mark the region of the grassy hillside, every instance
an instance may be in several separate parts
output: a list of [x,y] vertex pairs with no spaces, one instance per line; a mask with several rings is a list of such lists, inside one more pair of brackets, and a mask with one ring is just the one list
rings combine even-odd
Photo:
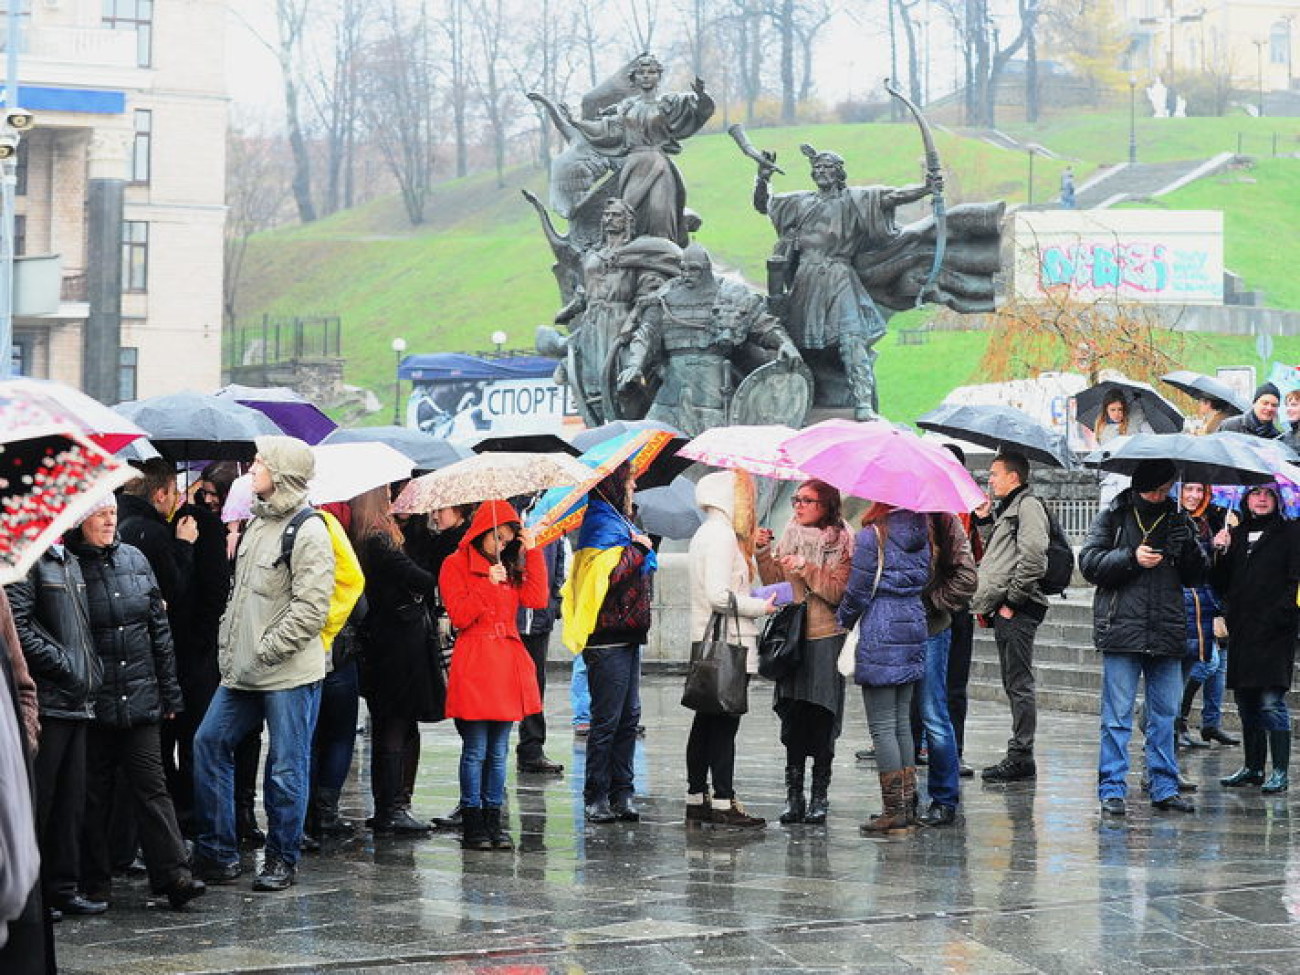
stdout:
[[[348,381],[391,396],[392,338],[401,335],[412,352],[487,349],[492,331],[505,331],[510,348],[530,348],[535,327],[550,320],[559,303],[547,248],[534,215],[518,193],[522,185],[545,196],[545,175],[529,168],[507,173],[508,188],[499,188],[489,173],[437,187],[425,226],[410,228],[396,199],[383,199],[310,225],[265,233],[252,242],[239,297],[241,317],[274,314],[341,314]],[[1166,198],[1163,205],[1196,208],[1222,206],[1228,213],[1228,263],[1256,287],[1263,281],[1272,304],[1300,309],[1300,286],[1282,265],[1290,248],[1277,246],[1278,240],[1295,240],[1300,211],[1300,161],[1268,160],[1246,177],[1199,183]],[[753,168],[723,133],[692,138],[679,160],[689,190],[689,204],[705,218],[698,238],[721,264],[740,268],[753,282],[763,281],[763,263],[774,241],[769,222],[750,207]],[[774,176],[775,191],[808,187],[807,166],[797,148],[802,141],[843,154],[852,182],[902,184],[919,178],[922,146],[914,126],[854,125],[757,130],[750,135],[759,147],[775,150],[788,176]],[[987,338],[979,333],[944,333],[923,346],[897,346],[893,335],[884,340],[879,366],[883,408],[903,420],[933,406],[954,385],[972,381]],[[1027,198],[1025,155],[939,132],[951,202]],[[1258,135],[1296,130],[1295,121],[1242,119],[1162,120],[1146,158],[1189,158],[1212,154],[1237,128],[1258,127]],[[1027,135],[1068,155],[1103,163],[1120,127],[1126,147],[1128,117],[1097,116],[1052,123]],[[1037,198],[1056,188],[1064,163],[1039,159],[1034,166]],[[1254,361],[1250,342],[1232,339],[1240,346],[1204,363]]]

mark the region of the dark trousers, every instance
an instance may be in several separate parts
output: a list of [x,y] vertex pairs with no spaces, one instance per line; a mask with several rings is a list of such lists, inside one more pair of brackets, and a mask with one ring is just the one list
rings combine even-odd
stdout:
[[640,651],[635,645],[587,648],[583,655],[587,665],[591,700],[591,724],[586,751],[585,802],[591,803],[606,799],[617,801],[634,794],[633,762],[637,730],[640,719],[639,679]]
[[81,867],[81,844],[86,798],[86,735],[89,722],[41,716],[42,730],[39,750],[35,760],[38,844],[42,859],[41,874],[45,901],[49,904],[78,893]]
[[117,728],[92,723],[87,735],[87,787],[82,880],[88,894],[106,897],[111,887],[112,867],[107,831],[113,798],[114,774],[118,766],[123,770],[133,795],[136,821],[152,890],[157,894],[165,891],[188,873],[185,849],[170,796],[167,791],[163,769],[158,724],[149,724],[128,728]]
[[951,628],[951,643],[949,651],[947,687],[948,710],[956,737],[958,756],[964,752],[964,730],[968,709],[968,686],[970,675],[973,650],[974,618],[969,612],[953,613]]
[[1037,715],[1033,666],[1033,647],[1038,621],[1023,613],[1016,613],[1010,620],[998,615],[994,615],[994,635],[998,651],[1004,690],[1009,700],[1012,719],[1012,737],[1008,740],[1007,753],[1010,757],[1028,758],[1033,756],[1036,731]]
[[689,794],[706,793],[711,779],[714,798],[724,800],[734,799],[735,738],[740,724],[741,715],[721,714],[706,714],[696,711],[687,744],[686,755]]
[[[517,761],[522,764],[541,760],[544,756],[544,749],[546,738],[546,725],[544,711],[524,717],[519,724],[519,732],[516,750]],[[539,692],[544,704],[546,684],[546,669],[547,655],[550,638],[550,631],[521,635],[523,643],[534,663]]]
[[336,791],[342,788],[350,770],[354,753],[359,709],[359,689],[357,668],[354,660],[349,660],[342,666],[330,672],[323,681],[319,714],[313,740],[313,791],[319,787]]
[[[780,711],[780,740],[785,747],[787,765],[803,767],[808,758],[812,758],[815,769],[830,769],[835,753],[836,725],[836,715],[824,708],[806,701],[793,700],[782,704]],[[715,789],[718,780],[715,775]],[[699,791],[691,787],[691,792]]]
[[[211,701],[212,693],[191,691],[185,695],[185,708],[176,714],[175,718],[160,725],[162,753],[168,790],[172,797],[178,820],[185,835],[193,835],[193,739]],[[253,763],[255,777],[256,756]]]
[[414,769],[418,767],[418,761],[413,765],[410,756],[412,738],[416,743],[416,753],[418,758],[419,729],[417,720],[409,716],[371,715],[371,784],[373,801],[377,813],[409,808],[413,789]]

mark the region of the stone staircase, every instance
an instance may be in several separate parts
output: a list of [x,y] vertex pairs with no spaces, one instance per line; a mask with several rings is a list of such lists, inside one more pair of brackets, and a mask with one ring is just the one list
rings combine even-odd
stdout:
[[1078,209],[1102,209],[1127,201],[1157,198],[1173,191],[1193,181],[1223,170],[1230,166],[1236,157],[1231,153],[1222,153],[1210,159],[1174,162],[1125,164],[1111,167],[1095,175],[1076,189],[1076,205]]

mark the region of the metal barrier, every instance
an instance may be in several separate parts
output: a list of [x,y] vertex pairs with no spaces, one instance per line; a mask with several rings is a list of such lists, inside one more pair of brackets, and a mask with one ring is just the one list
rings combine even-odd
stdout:
[[1055,516],[1073,545],[1078,546],[1085,540],[1090,526],[1099,511],[1098,499],[1044,499],[1046,505]]

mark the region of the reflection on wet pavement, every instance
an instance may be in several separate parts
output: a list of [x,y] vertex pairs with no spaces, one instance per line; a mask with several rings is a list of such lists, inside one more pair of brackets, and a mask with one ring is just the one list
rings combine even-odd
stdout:
[[[285,894],[252,894],[250,870],[237,886],[215,888],[182,915],[150,906],[144,881],[117,879],[109,914],[57,925],[60,971],[73,975],[167,975],[184,972],[562,973],[787,972],[1133,973],[1171,969],[1293,973],[1300,970],[1300,858],[1293,857],[1291,802],[1249,790],[1220,790],[1216,778],[1238,768],[1241,749],[1216,747],[1185,756],[1185,773],[1202,784],[1195,816],[1152,812],[1139,791],[1140,756],[1136,751],[1127,820],[1101,823],[1095,798],[1096,718],[1055,712],[1040,715],[1038,781],[995,786],[965,779],[961,821],[956,828],[865,840],[856,825],[879,807],[875,766],[851,758],[867,737],[856,696],[850,696],[827,827],[780,827],[749,834],[688,830],[682,824],[687,713],[679,707],[680,677],[649,677],[643,691],[647,738],[637,746],[637,779],[642,822],[589,828],[581,819],[582,742],[571,739],[561,686],[553,689],[549,753],[568,766],[564,777],[512,776],[508,795],[517,851],[464,853],[445,831],[423,839],[373,838],[367,830],[304,858],[298,885]],[[755,684],[741,731],[736,782],[746,806],[773,821],[781,806],[783,757],[764,684]],[[459,739],[448,725],[426,726],[415,811],[427,817],[452,808]],[[976,767],[996,760],[1009,727],[1005,705],[972,701],[967,760]],[[352,780],[345,793],[344,810],[359,822],[369,810],[364,781]],[[358,738],[359,765],[367,757],[365,738]]]

